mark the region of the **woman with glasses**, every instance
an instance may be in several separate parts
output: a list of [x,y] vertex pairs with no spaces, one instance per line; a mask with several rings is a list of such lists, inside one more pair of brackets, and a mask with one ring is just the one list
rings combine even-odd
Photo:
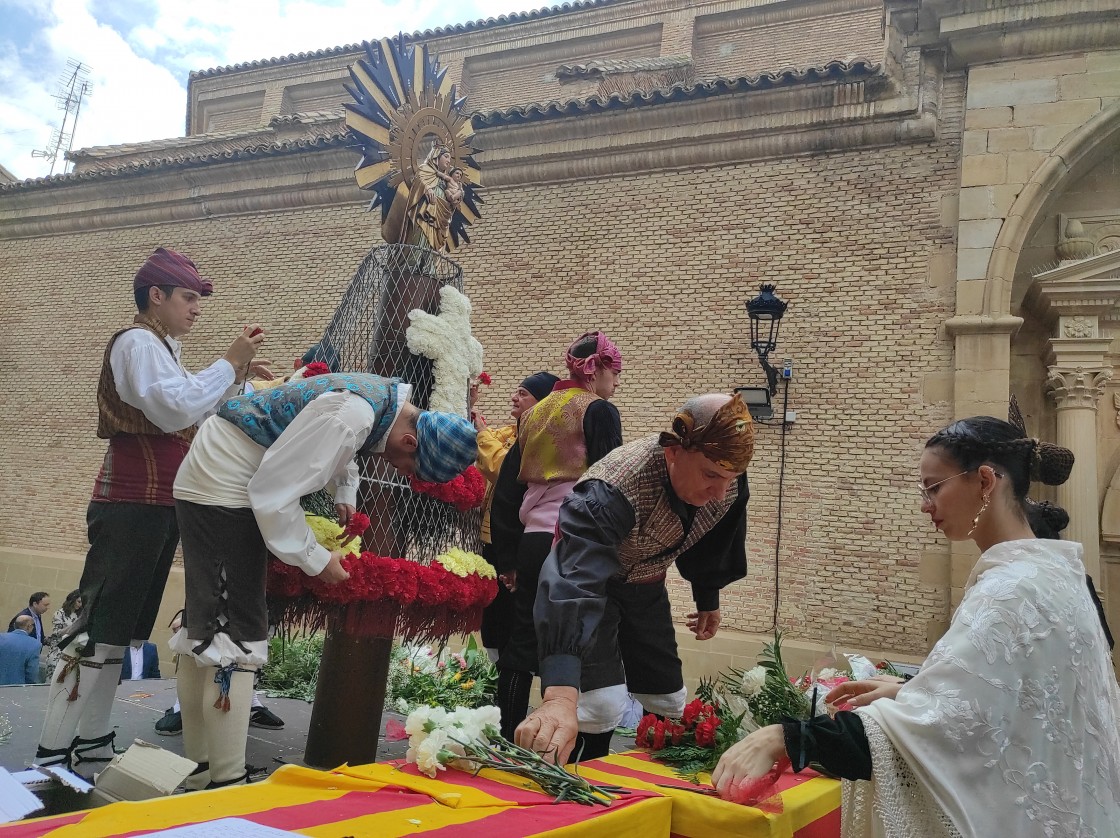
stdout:
[[844,785],[844,836],[1113,836],[1120,821],[1120,695],[1102,628],[1087,588],[1079,543],[1035,538],[1027,516],[1027,494],[1031,479],[1058,486],[1068,478],[1074,460],[1070,450],[1025,437],[1020,428],[991,417],[975,417],[953,423],[929,439],[921,459],[919,488],[923,511],[950,541],[973,541],[981,551],[949,630],[934,647],[917,676],[903,685],[865,680],[833,691],[826,699],[868,705],[805,721],[789,720],[756,731],[724,753],[712,780],[727,798],[787,756],[798,771],[813,761],[848,781]]

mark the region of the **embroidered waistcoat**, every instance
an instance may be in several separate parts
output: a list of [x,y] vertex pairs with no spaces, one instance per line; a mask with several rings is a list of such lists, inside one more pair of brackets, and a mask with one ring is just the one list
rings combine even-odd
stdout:
[[720,521],[732,506],[737,494],[737,484],[733,484],[723,499],[695,508],[692,524],[686,532],[685,524],[670,504],[669,476],[663,450],[655,434],[618,447],[588,469],[582,480],[599,479],[616,488],[629,502],[635,513],[635,527],[617,548],[622,571],[615,577],[618,581],[634,583],[650,582],[659,579],[681,554],[691,547]]
[[[97,392],[97,399],[99,412],[97,434],[98,438],[109,439],[119,434],[136,434],[165,435],[164,431],[150,421],[140,409],[123,402],[117,390],[110,361],[111,351],[118,338],[127,331],[134,329],[143,329],[155,335],[174,358],[174,353],[165,341],[167,333],[158,321],[138,314],[135,323],[116,332],[110,339],[104,353]],[[192,439],[197,429],[195,425],[172,433],[188,442]]]
[[105,350],[97,390],[98,418],[97,436],[110,442],[95,482],[92,497],[93,502],[134,503],[162,506],[174,506],[172,488],[175,477],[197,429],[195,425],[167,434],[147,418],[141,410],[124,402],[118,393],[110,361],[112,349],[121,335],[132,329],[143,329],[155,335],[174,359],[174,353],[166,341],[167,333],[160,322],[139,312],[135,317],[134,324],[118,331],[111,337]]
[[522,483],[535,484],[578,480],[587,467],[587,450],[584,429],[584,420],[588,407],[600,397],[582,388],[572,387],[554,392],[532,407],[521,419],[518,431],[518,439],[522,458],[519,479]]
[[248,394],[228,399],[219,409],[217,415],[235,425],[254,441],[266,448],[270,447],[303,409],[317,397],[327,392],[350,391],[368,403],[379,419],[358,452],[361,456],[367,454],[388,431],[396,416],[396,386],[401,381],[364,373],[338,373],[313,376],[261,392]]

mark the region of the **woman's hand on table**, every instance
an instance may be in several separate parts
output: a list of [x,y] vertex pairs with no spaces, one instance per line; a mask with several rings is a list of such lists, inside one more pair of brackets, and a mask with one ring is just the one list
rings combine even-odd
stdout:
[[845,703],[855,707],[867,706],[874,701],[883,698],[894,699],[904,682],[887,676],[881,677],[877,676],[869,679],[841,683],[832,689],[825,697],[826,703],[839,705]]
[[712,782],[722,798],[729,799],[734,796],[734,790],[746,781],[764,776],[771,771],[779,760],[786,756],[784,733],[781,725],[775,724],[758,729],[728,749],[721,757],[712,775]]

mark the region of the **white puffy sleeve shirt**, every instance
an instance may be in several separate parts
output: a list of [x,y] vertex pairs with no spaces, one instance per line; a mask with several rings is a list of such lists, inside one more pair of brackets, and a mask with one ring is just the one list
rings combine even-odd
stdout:
[[[285,563],[300,567],[307,575],[318,575],[330,560],[330,551],[318,544],[306,523],[300,497],[331,486],[337,503],[356,504],[359,475],[354,458],[379,419],[367,401],[349,392],[329,392],[317,397],[294,418],[275,443],[267,449],[254,442],[232,423],[215,416],[204,422],[176,479],[174,498],[199,504],[253,509],[260,532],[270,551]],[[397,416],[410,396],[411,386],[402,384],[397,389]],[[373,452],[383,451],[387,432]]]

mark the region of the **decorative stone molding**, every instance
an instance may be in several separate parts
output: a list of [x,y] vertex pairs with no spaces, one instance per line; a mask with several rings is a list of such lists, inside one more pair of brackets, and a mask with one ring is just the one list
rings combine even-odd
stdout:
[[1111,367],[1086,368],[1082,367],[1060,367],[1055,365],[1048,367],[1046,390],[1053,400],[1058,411],[1076,408],[1087,408],[1096,410],[1098,402],[1104,391],[1104,385],[1112,378],[1113,372]]
[[930,0],[922,6],[923,40],[940,42],[948,47],[949,62],[952,68],[1031,56],[1113,47],[1120,41],[1120,0],[1096,0],[1072,3],[1067,0],[1029,0],[1025,2],[962,2],[958,0]]
[[[1059,230],[1063,232],[1058,252],[1061,259],[1084,259],[1103,253],[1120,250],[1120,209],[1079,211],[1075,218],[1066,214],[1059,214],[1058,219]],[[1080,251],[1083,255],[1063,255],[1063,248],[1067,241],[1075,241],[1080,243]]]
[[1064,337],[1071,338],[1087,338],[1096,336],[1097,326],[1096,321],[1081,315],[1078,315],[1068,319],[1064,324],[1062,331]]
[[[242,155],[229,160],[208,160],[195,166],[183,163],[143,169],[135,173],[68,180],[43,188],[0,193],[0,240],[205,219],[225,215],[276,212],[310,206],[336,206],[351,203],[357,208],[368,202],[368,194],[359,189],[354,180],[355,153],[350,148],[325,148],[267,155]],[[122,201],[122,179],[128,179],[128,201]]]
[[1059,217],[1060,236],[1056,249],[1058,257],[1062,262],[1079,261],[1096,255],[1097,251],[1095,242],[1085,234],[1084,226],[1076,219],[1069,218],[1063,225]]

